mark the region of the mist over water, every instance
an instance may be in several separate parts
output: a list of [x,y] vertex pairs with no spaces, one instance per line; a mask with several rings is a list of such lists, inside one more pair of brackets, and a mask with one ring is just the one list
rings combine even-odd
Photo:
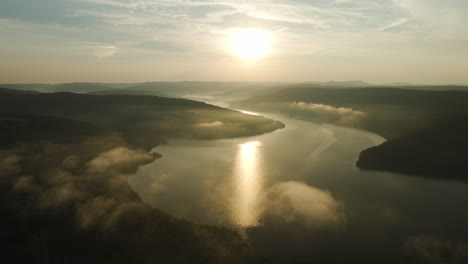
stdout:
[[266,114],[286,124],[286,128],[269,134],[245,138],[204,141],[175,139],[155,148],[163,157],[146,166],[141,167],[136,175],[129,180],[131,186],[147,203],[172,215],[199,223],[221,225],[237,229],[262,254],[270,257],[277,263],[288,263],[292,261],[318,261],[322,263],[358,262],[399,263],[407,238],[414,236],[429,236],[456,241],[467,236],[468,228],[459,224],[468,221],[468,213],[459,208],[468,198],[468,185],[459,182],[441,181],[383,172],[362,171],[354,166],[361,150],[381,143],[385,140],[377,135],[359,130],[298,120]]

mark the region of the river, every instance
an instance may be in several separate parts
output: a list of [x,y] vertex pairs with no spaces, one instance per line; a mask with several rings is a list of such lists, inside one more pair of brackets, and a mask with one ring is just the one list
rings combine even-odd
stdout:
[[285,123],[286,128],[267,134],[245,138],[204,141],[175,139],[153,149],[163,157],[140,168],[135,176],[128,179],[130,184],[146,203],[172,215],[198,223],[220,225],[236,229],[261,255],[267,256],[277,263],[398,263],[404,251],[405,243],[409,238],[416,236],[427,236],[454,241],[464,241],[468,236],[468,213],[465,209],[468,198],[468,185],[460,182],[435,180],[391,173],[359,170],[355,165],[360,151],[383,142],[383,138],[375,134],[360,130],[299,120],[271,114],[262,114]]

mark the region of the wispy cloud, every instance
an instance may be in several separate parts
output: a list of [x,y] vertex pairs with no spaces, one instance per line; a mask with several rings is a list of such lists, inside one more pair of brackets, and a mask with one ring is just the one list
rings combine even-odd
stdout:
[[[225,40],[235,28],[255,28],[273,32],[272,51],[267,58],[270,72],[289,72],[290,80],[298,77],[291,72],[302,71],[301,76],[311,76],[304,71],[312,69],[321,70],[327,62],[334,66],[328,74],[319,74],[325,78],[337,79],[345,74],[336,72],[336,65],[347,62],[356,64],[375,53],[391,50],[388,45],[407,51],[406,55],[387,57],[396,63],[410,64],[408,54],[416,54],[422,51],[440,53],[443,49],[460,55],[453,57],[459,59],[468,54],[468,35],[464,34],[464,27],[468,22],[468,2],[463,0],[438,1],[434,0],[324,0],[318,1],[296,0],[266,0],[258,1],[236,0],[158,0],[81,0],[77,1],[45,0],[26,3],[22,1],[9,1],[0,3],[0,33],[17,43],[8,47],[0,42],[3,51],[25,45],[25,35],[38,45],[29,45],[28,49],[37,49],[55,43],[57,49],[68,49],[69,56],[83,57],[82,51],[71,49],[77,42],[88,42],[101,43],[92,52],[97,59],[113,57],[125,60],[139,60],[160,64],[159,68],[167,68],[164,64],[180,61],[185,67],[176,67],[179,72],[191,63],[201,63],[217,70],[220,65],[234,62]],[[236,66],[231,65],[223,70],[231,73]],[[423,54],[416,60],[424,60],[429,54]],[[173,76],[187,76],[185,70]],[[199,69],[199,66],[192,65],[192,69]],[[413,55],[411,63],[416,63]],[[369,66],[370,71],[376,67]]]
[[409,22],[411,20],[408,18],[401,18],[397,20],[392,22],[389,24],[384,26],[377,29],[377,31],[383,31],[391,29],[405,24]]
[[95,52],[94,51],[94,55],[100,59],[105,59],[103,58],[111,57],[115,55],[119,52],[119,49],[115,46],[99,46]]

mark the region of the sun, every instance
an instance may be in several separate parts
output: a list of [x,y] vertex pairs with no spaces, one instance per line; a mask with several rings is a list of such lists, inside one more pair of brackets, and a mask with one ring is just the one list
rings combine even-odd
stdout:
[[232,51],[238,56],[247,59],[254,59],[259,58],[265,56],[268,52],[271,40],[271,35],[267,31],[256,29],[240,29],[233,32],[231,36],[231,43],[230,43]]

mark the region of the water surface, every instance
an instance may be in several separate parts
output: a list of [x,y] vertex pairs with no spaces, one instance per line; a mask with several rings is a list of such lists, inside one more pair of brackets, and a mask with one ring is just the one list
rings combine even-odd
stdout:
[[262,254],[271,257],[275,263],[289,263],[293,261],[328,263],[394,263],[399,262],[406,239],[411,236],[430,235],[438,238],[464,242],[468,236],[468,228],[464,225],[468,220],[468,213],[464,209],[468,199],[468,185],[459,182],[441,181],[383,172],[362,171],[354,166],[361,150],[382,143],[384,139],[375,134],[360,130],[293,119],[268,114],[267,116],[282,121],[287,127],[269,134],[245,138],[204,141],[175,139],[155,148],[163,157],[141,168],[129,182],[146,203],[172,215],[198,223],[228,226],[236,229]]

